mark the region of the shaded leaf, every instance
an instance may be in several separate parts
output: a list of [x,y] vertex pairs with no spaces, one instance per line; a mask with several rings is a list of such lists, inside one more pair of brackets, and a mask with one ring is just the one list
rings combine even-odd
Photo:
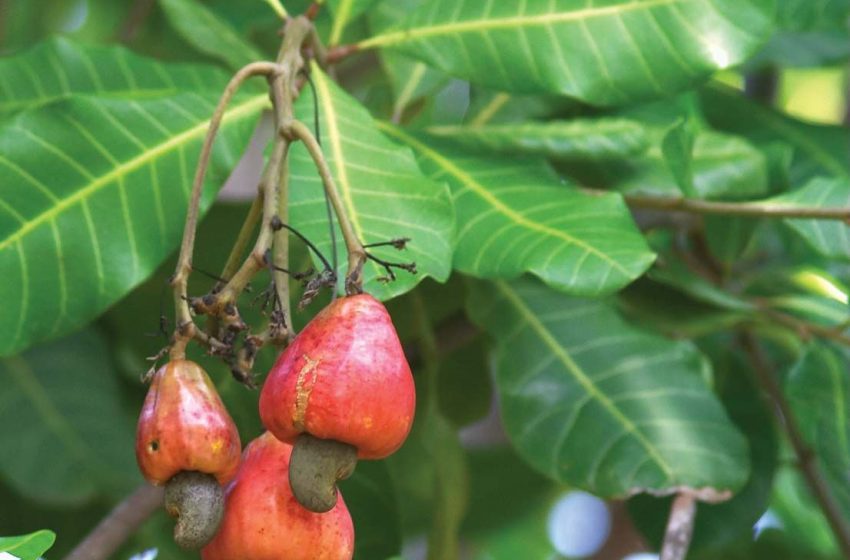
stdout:
[[52,38],[14,56],[0,58],[0,113],[22,110],[76,94],[90,94],[139,100],[160,95],[172,95],[181,92],[218,92],[224,87],[228,79],[224,72],[211,66],[180,64],[164,64],[156,60],[141,57],[120,46],[95,46],[83,45],[60,36]]
[[528,122],[497,124],[487,124],[479,126],[433,126],[426,129],[429,134],[449,140],[472,149],[498,151],[513,154],[520,153],[535,154],[564,159],[580,159],[585,158],[606,159],[637,155],[649,149],[649,139],[641,123],[625,119],[604,117],[564,121]]
[[577,294],[599,294],[617,290],[642,274],[654,258],[634,224],[622,199],[616,194],[593,196],[565,187],[542,160],[475,156],[415,136],[385,124],[382,130],[413,148],[425,172],[436,180],[446,180],[451,188],[459,227],[455,237],[454,267],[461,271],[481,278],[513,278],[529,271],[553,286]]
[[699,197],[694,185],[693,160],[693,154],[696,136],[697,132],[694,123],[691,119],[682,119],[669,128],[663,137],[661,145],[662,153],[675,182],[685,196],[692,198]]
[[[398,270],[396,281],[384,283],[379,281],[387,272],[375,262],[367,262],[364,271],[365,290],[384,300],[410,290],[428,275],[443,282],[449,276],[451,262],[451,236],[454,226],[451,198],[445,186],[430,180],[421,173],[411,152],[387,140],[380,132],[368,112],[355,100],[333,83],[317,66],[312,74],[316,86],[320,109],[320,125],[323,150],[357,236],[365,243],[383,242],[402,237],[411,238],[403,252],[386,246],[369,250],[385,260],[417,263],[417,275]],[[315,243],[330,260],[331,251],[323,187],[314,164],[303,145],[299,142],[291,150],[290,176],[292,181],[290,206],[293,225]],[[296,104],[296,114],[308,123],[314,117],[312,96],[302,95]],[[343,251],[341,234],[337,231],[338,250]]]
[[333,15],[333,22],[328,43],[330,45],[335,45],[339,44],[343,36],[343,32],[348,24],[370,9],[376,0],[328,0],[327,4]]
[[[808,182],[802,187],[760,202],[760,204],[775,208],[786,208],[791,209],[804,207],[813,208],[846,208],[850,216],[850,178],[816,178]],[[850,230],[847,223],[841,220],[803,219],[784,219],[784,223],[798,234],[817,252],[831,259],[850,260]]]
[[832,492],[832,496],[840,506],[846,517],[850,515],[850,380],[846,357],[826,346],[812,344],[806,353],[793,368],[786,382],[785,391],[805,437],[816,453],[820,467]]
[[714,127],[735,133],[751,140],[764,149],[779,142],[789,145],[794,151],[790,162],[789,179],[792,186],[798,186],[813,177],[824,175],[845,176],[850,175],[850,135],[844,127],[838,126],[809,124],[748,99],[742,94],[724,86],[713,84],[701,91],[705,116]]
[[726,291],[712,283],[705,278],[692,272],[679,260],[669,259],[651,269],[647,275],[650,279],[675,288],[688,295],[697,301],[732,311],[751,311],[756,307],[746,300]]
[[219,17],[202,3],[196,0],[159,0],[160,5],[164,11],[171,26],[190,44],[199,51],[221,61],[232,69],[237,69],[251,62],[265,59],[264,55],[242,38],[229,22]]
[[0,475],[21,494],[42,502],[56,504],[77,504],[108,492],[123,491],[140,480],[136,467],[132,447],[134,432],[131,421],[123,409],[107,346],[94,331],[84,331],[71,337],[35,348],[24,354],[0,360],[0,373],[4,380],[4,389],[0,397],[0,447],[5,450],[0,456]]
[[340,482],[340,488],[352,517],[356,531],[354,558],[358,560],[383,560],[401,551],[401,527],[397,502],[392,479],[384,462],[368,461],[360,461],[352,477]]
[[705,500],[727,499],[744,484],[750,471],[746,441],[731,422],[705,380],[707,361],[690,343],[669,341],[628,326],[604,301],[569,298],[530,280],[513,283],[477,283],[467,306],[472,319],[496,339],[496,378],[505,426],[513,444],[531,465],[554,479],[605,497],[623,497],[643,492],[661,495],[673,493],[684,487],[698,491]]
[[749,217],[741,218],[729,216],[703,216],[706,241],[711,253],[728,268],[743,255],[751,242],[759,221]]
[[[742,200],[766,195],[768,191],[766,159],[763,154],[744,139],[730,135],[704,130],[696,134],[689,165],[696,197],[702,198]],[[682,189],[671,168],[662,148],[664,129],[649,129],[650,149],[639,155],[611,161],[586,160],[565,162],[558,167],[568,174],[575,177],[585,184],[608,187],[630,195],[677,197],[682,195]]]
[[552,2],[484,2],[460,0],[432,0],[408,16],[397,29],[380,34],[360,43],[361,48],[392,48],[417,57],[442,70],[470,81],[498,89],[530,93],[562,93],[597,104],[616,104],[682,89],[704,78],[714,70],[736,64],[752,54],[772,28],[772,2],[763,0],[697,0],[652,0],[644,2],[618,0],[601,5],[578,4],[571,0],[556,0]]
[[[181,232],[194,168],[215,99],[195,94],[147,100],[129,101],[77,97],[23,112],[0,129],[0,167],[5,179],[0,185],[0,267],[7,275],[0,287],[0,295],[6,303],[0,312],[0,355],[9,355],[37,341],[64,334],[92,319],[149,275],[176,246]],[[238,97],[227,113],[214,150],[203,202],[206,207],[238,157],[268,96]]]
[[30,534],[16,537],[0,537],[0,552],[8,553],[22,560],[36,560],[53,545],[57,536],[52,531],[46,530],[41,530]]

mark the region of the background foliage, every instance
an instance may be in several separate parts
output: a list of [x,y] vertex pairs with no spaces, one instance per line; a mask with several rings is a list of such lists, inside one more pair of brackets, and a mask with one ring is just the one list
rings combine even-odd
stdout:
[[[838,558],[841,552],[795,464],[794,452],[755,371],[766,364],[846,522],[850,519],[850,135],[843,125],[850,55],[850,0],[607,0],[587,3],[571,1],[328,0],[315,25],[327,45],[357,45],[359,51],[328,71],[313,66],[315,97],[306,90],[296,104],[296,116],[311,125],[317,108],[321,142],[358,235],[367,243],[405,236],[419,273],[380,283],[381,267],[366,267],[366,290],[385,300],[410,353],[420,398],[412,436],[398,454],[381,463],[363,464],[343,487],[357,529],[357,560],[407,556],[426,543],[430,558],[551,558],[554,553],[546,515],[565,490],[583,489],[611,502],[639,531],[638,548],[657,550],[670,501],[663,498],[683,489],[697,493],[700,505],[692,558]],[[55,531],[56,542],[50,557],[66,553],[117,502],[141,482],[132,458],[133,424],[145,391],[137,378],[165,341],[156,335],[163,286],[171,272],[188,199],[189,183],[213,105],[231,71],[255,59],[273,58],[279,21],[266,3],[222,0],[0,0],[0,535],[24,535],[39,529]],[[228,109],[207,178],[195,264],[200,270],[219,271],[246,211],[252,184],[212,207],[269,103],[264,89],[247,87]],[[306,152],[292,151],[291,221],[326,253],[331,251],[321,187]],[[248,442],[261,431],[256,394],[233,382],[222,364],[196,350]],[[120,558],[155,546],[163,559],[188,557],[170,542],[170,521],[159,512],[123,547]],[[0,540],[0,550],[35,558],[54,543],[51,531]],[[774,526],[753,539],[753,524],[768,511]],[[300,327],[321,306],[320,300],[291,319]],[[309,265],[303,246],[293,242],[293,264]],[[268,350],[254,368],[262,376],[275,358]],[[193,294],[207,289],[211,280],[195,275]],[[283,1],[290,13],[304,10],[305,0]],[[244,297],[247,321],[262,318]],[[398,260],[392,247],[375,254]]]

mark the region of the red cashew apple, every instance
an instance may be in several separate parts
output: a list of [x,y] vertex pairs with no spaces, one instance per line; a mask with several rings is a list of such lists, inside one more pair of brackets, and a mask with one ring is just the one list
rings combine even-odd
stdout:
[[168,513],[177,518],[175,529],[175,542],[186,548],[200,548],[214,536],[223,514],[223,492],[221,486],[233,478],[239,465],[241,446],[237,429],[208,376],[198,364],[187,360],[172,360],[155,373],[143,405],[137,425],[136,454],[138,465],[145,478],[154,485],[166,485],[165,504]]
[[268,431],[247,445],[238,473],[226,490],[225,516],[217,535],[202,551],[202,560],[349,560],[353,557],[354,530],[352,521],[343,499],[339,499],[334,508],[326,513],[314,513],[306,510],[295,499],[286,478],[280,476],[280,471],[287,472],[293,447],[280,441]]
[[260,395],[260,414],[264,424],[278,439],[295,445],[290,476],[292,487],[301,504],[313,511],[325,511],[334,505],[336,497],[335,481],[351,474],[357,459],[379,459],[388,456],[400,447],[408,435],[413,421],[415,405],[414,381],[399,339],[386,308],[377,300],[366,293],[337,299],[316,315],[280,356],[268,375]]

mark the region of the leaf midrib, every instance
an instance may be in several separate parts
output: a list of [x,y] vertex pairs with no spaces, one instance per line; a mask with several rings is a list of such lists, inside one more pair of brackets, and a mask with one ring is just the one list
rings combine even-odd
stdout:
[[552,228],[544,224],[530,220],[505,204],[491,193],[473,177],[434,150],[398,129],[380,121],[376,121],[379,128],[386,133],[406,143],[433,161],[447,172],[452,175],[487,203],[518,225],[558,238],[582,248],[588,253],[594,255],[602,260],[625,277],[631,278],[632,274],[622,265],[600,250],[573,236],[563,231]]
[[[172,149],[195,138],[204,134],[209,123],[207,119],[157,145],[124,163],[99,176],[66,198],[59,199],[54,205],[22,224],[20,228],[0,242],[0,250],[5,249],[13,243],[27,235],[32,230],[59,215],[67,209],[80,201],[88,198],[112,182],[136,170]],[[264,95],[257,95],[246,100],[227,111],[222,120],[222,124],[249,114],[268,103],[268,97]]]
[[499,281],[494,283],[498,289],[546,345],[558,358],[565,367],[594,400],[595,399],[637,440],[660,469],[664,472],[668,482],[672,482],[674,478],[674,471],[655,447],[638,429],[636,425],[597,387],[593,381],[571,357],[558,342],[549,330],[525,304],[520,297],[505,282]]
[[477,19],[426,26],[413,29],[389,32],[366,39],[356,45],[360,49],[388,46],[433,36],[467,33],[481,33],[496,29],[529,27],[542,26],[573,21],[583,21],[594,18],[619,14],[637,9],[646,9],[660,5],[692,3],[697,0],[648,0],[644,2],[600,7],[593,7],[567,12],[524,15],[497,18]]

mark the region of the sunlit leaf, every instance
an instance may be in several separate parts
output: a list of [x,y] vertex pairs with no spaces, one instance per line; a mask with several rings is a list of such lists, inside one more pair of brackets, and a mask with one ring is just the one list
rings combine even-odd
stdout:
[[333,15],[333,23],[328,44],[335,45],[339,43],[343,37],[343,33],[347,25],[368,10],[375,4],[376,0],[328,0],[327,4]]
[[[429,179],[421,173],[411,152],[387,140],[381,133],[365,108],[337,86],[317,66],[312,72],[319,100],[321,140],[324,152],[356,234],[364,244],[382,242],[403,237],[411,238],[405,251],[398,251],[390,247],[380,247],[369,250],[385,260],[415,262],[418,273],[414,275],[404,271],[396,271],[397,280],[390,282],[378,281],[388,273],[374,261],[367,262],[364,271],[366,290],[383,300],[408,291],[427,276],[443,281],[448,277],[451,265],[451,239],[454,223],[451,199],[445,186]],[[293,225],[317,244],[329,259],[331,254],[326,205],[322,185],[314,164],[301,143],[291,149],[290,177],[292,182],[290,207]],[[296,113],[310,123],[313,116],[312,96],[302,95],[296,105]],[[341,235],[338,230],[336,236],[339,250],[344,251]],[[345,259],[340,258],[340,276],[344,275]]]
[[211,66],[180,64],[164,64],[155,60],[141,57],[120,46],[94,46],[82,45],[61,36],[50,39],[12,57],[0,58],[0,113],[25,109],[76,94],[89,94],[138,100],[160,95],[172,95],[181,92],[209,93],[220,91],[228,81],[223,71]]
[[660,495],[673,493],[684,487],[700,492],[705,500],[728,498],[745,484],[750,471],[746,441],[730,421],[705,379],[706,360],[690,343],[670,341],[628,326],[604,301],[569,298],[528,279],[513,283],[477,283],[467,306],[474,321],[496,339],[496,375],[503,420],[512,443],[531,465],[554,479],[605,497],[622,497],[644,492]]
[[392,48],[419,58],[451,74],[493,88],[518,92],[563,93],[596,104],[614,104],[651,96],[666,95],[701,80],[715,70],[733,65],[747,58],[761,43],[772,28],[772,1],[766,0],[650,0],[642,2],[616,0],[597,5],[561,0],[549,2],[486,2],[462,0],[431,0],[411,14],[395,29],[360,42],[360,48]]
[[529,271],[553,286],[577,294],[599,294],[617,290],[636,278],[649,266],[654,258],[634,224],[621,198],[616,194],[587,195],[570,188],[554,175],[543,160],[472,155],[413,135],[396,128],[384,126],[387,133],[413,148],[424,170],[436,180],[447,181],[452,189],[458,224],[454,263],[455,268],[474,276],[485,278],[514,278]]
[[[0,168],[4,178],[0,185],[0,267],[6,278],[0,285],[0,295],[6,303],[0,312],[0,355],[9,355],[37,341],[61,335],[88,322],[149,275],[176,246],[182,229],[194,167],[216,98],[194,94],[183,94],[171,97],[131,101],[76,97],[20,113],[0,130]],[[204,198],[205,208],[237,160],[260,111],[269,102],[266,95],[238,98],[227,112],[214,152]]]
[[18,558],[22,560],[36,560],[53,545],[57,536],[52,531],[46,530],[41,530],[27,535],[12,537],[0,537],[0,552],[6,553],[8,558]]

